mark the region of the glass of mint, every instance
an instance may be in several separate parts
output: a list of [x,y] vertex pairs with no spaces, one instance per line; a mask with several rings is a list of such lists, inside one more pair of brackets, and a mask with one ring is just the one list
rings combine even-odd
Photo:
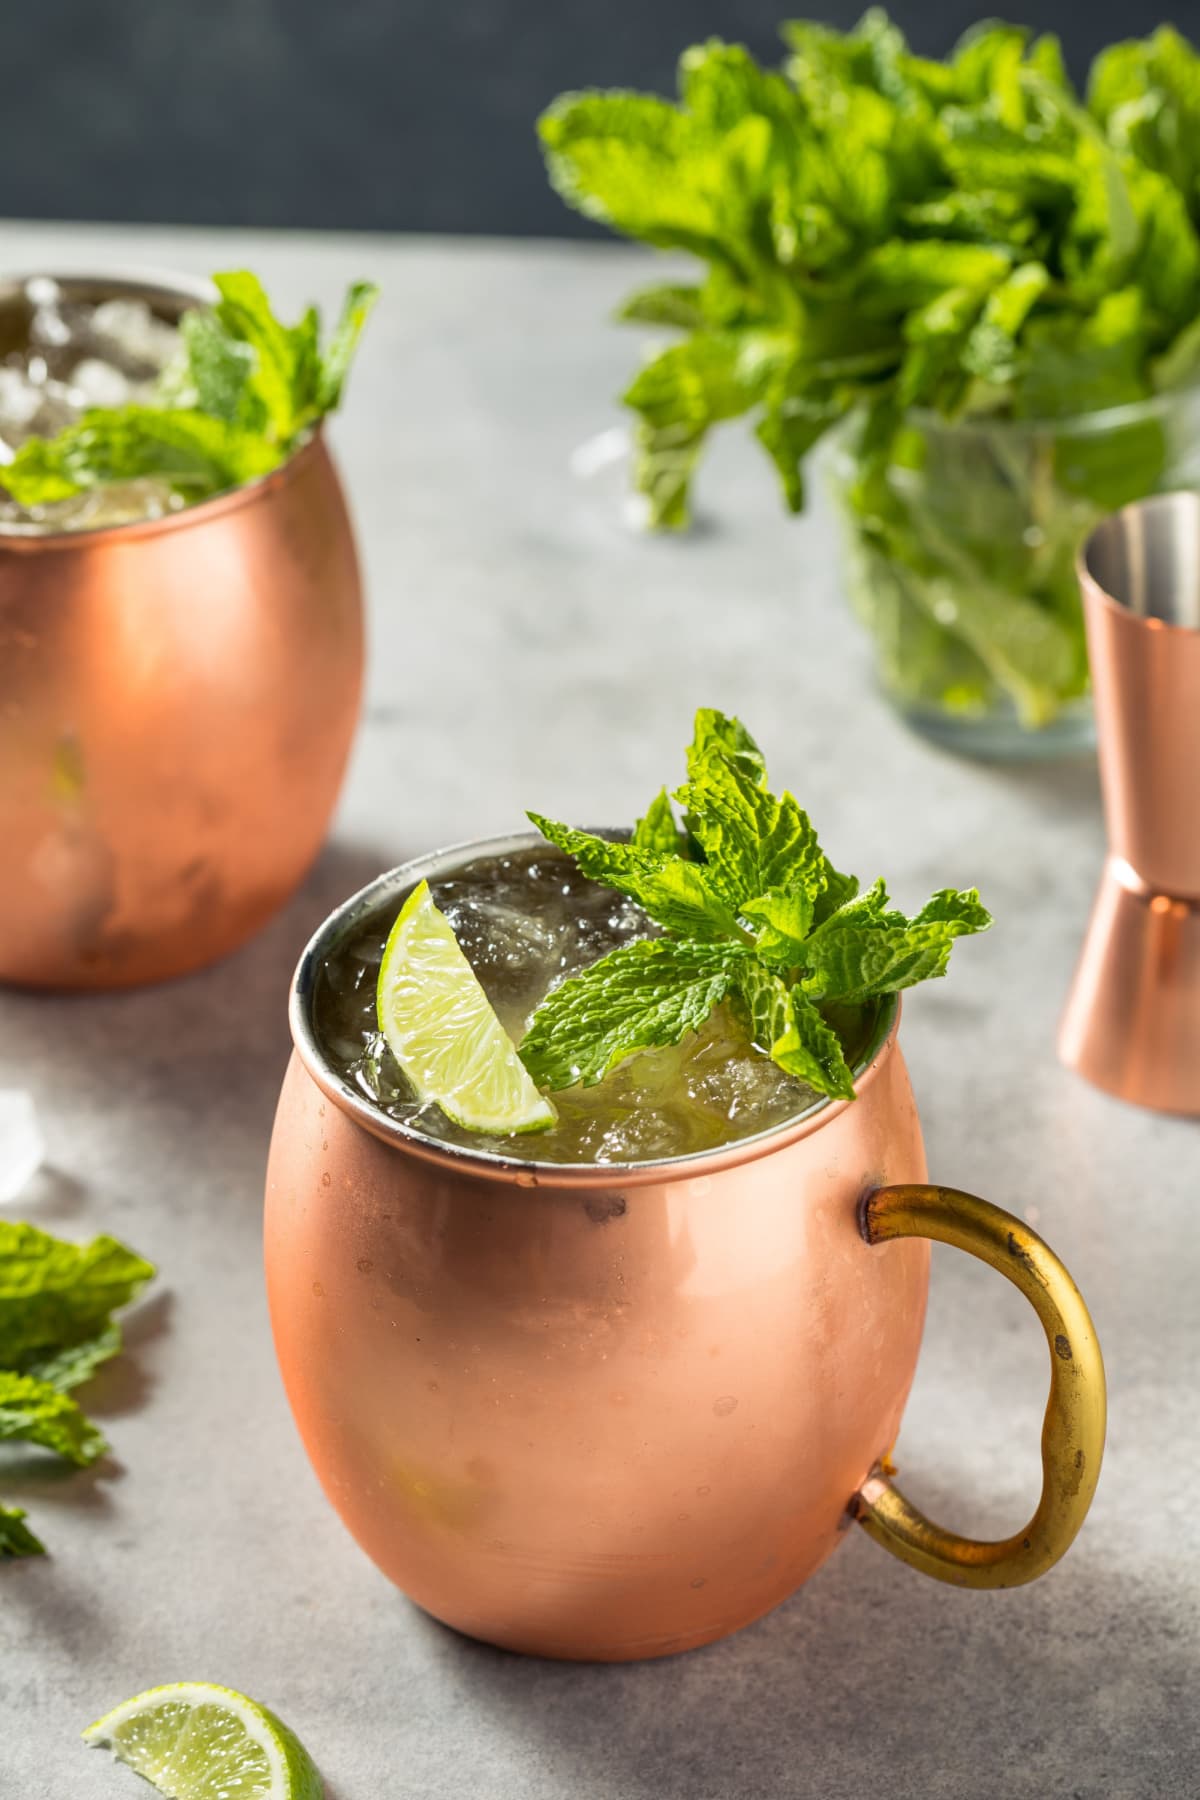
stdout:
[[621,316],[676,334],[636,375],[624,397],[637,419],[636,482],[658,527],[686,525],[691,481],[711,429],[745,416],[777,470],[788,507],[802,509],[810,454],[823,443],[844,531],[850,597],[872,636],[883,689],[914,726],[963,753],[1018,757],[1072,748],[1090,739],[1087,662],[1073,560],[1080,541],[1103,512],[1200,476],[1200,57],[1172,27],[1102,52],[1078,94],[1054,38],[994,21],[970,30],[944,62],[917,57],[884,12],[874,8],[849,34],[802,22],[783,27],[788,53],[781,69],[762,67],[742,48],[712,40],[683,53],[677,103],[629,92],[564,94],[538,125],[551,179],[569,205],[629,236],[700,259],[699,277],[650,285],[631,296]]
[[8,862],[0,897],[0,981],[63,989],[117,987],[174,976],[208,963],[248,938],[292,892],[318,851],[333,809],[357,719],[363,664],[361,583],[351,523],[323,423],[337,403],[374,289],[356,284],[328,332],[310,307],[294,324],[281,321],[255,275],[232,270],[207,283],[105,275],[39,276],[0,283],[0,830]]
[[[385,874],[327,919],[301,959],[290,1002],[295,1051],[277,1113],[266,1187],[266,1269],[275,1340],[288,1395],[317,1473],[356,1539],[414,1601],[462,1631],[530,1654],[612,1660],[667,1654],[726,1635],[781,1601],[843,1541],[850,1518],[913,1566],[960,1586],[1009,1586],[1036,1578],[1066,1550],[1091,1501],[1104,1438],[1104,1376],[1088,1313],[1061,1263],[1023,1222],[971,1195],[927,1185],[920,1126],[897,1038],[900,991],[944,974],[955,942],[991,924],[975,890],[940,889],[911,915],[834,865],[793,795],[772,793],[760,749],[737,719],[700,712],[680,788],[657,794],[631,832],[597,835],[530,814],[539,832],[461,846]],[[1048,1336],[1052,1394],[1043,1446],[1046,1491],[1029,1527],[998,1544],[959,1538],[922,1518],[891,1484],[889,1459],[919,1350],[932,1237],[958,1245],[998,1268],[1031,1298]]]

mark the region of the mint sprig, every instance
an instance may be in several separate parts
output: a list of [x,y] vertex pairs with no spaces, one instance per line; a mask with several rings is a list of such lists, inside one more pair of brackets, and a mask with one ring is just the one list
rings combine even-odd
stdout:
[[281,464],[326,414],[338,406],[357,341],[379,291],[369,283],[352,284],[326,347],[322,348],[318,311],[310,307],[296,326],[286,326],[276,317],[259,279],[248,270],[216,274],[216,306],[186,313],[180,323],[181,358],[160,381],[156,404],[91,409],[52,439],[29,438],[0,472],[0,482],[18,504],[28,507],[58,502],[92,488],[149,476],[165,481],[186,501],[194,502],[262,476]]
[[946,971],[954,939],[987,929],[992,922],[974,890],[941,889],[911,918],[892,906],[882,879],[861,895],[857,878],[839,872],[822,849],[811,822],[792,794],[770,792],[763,755],[740,721],[702,709],[687,756],[689,778],[672,796],[684,812],[682,828],[663,789],[627,842],[608,840],[529,813],[545,837],[572,856],[583,873],[636,901],[664,935],[623,946],[555,988],[536,1010],[519,1051],[537,1084],[550,1091],[598,1081],[616,1064],[643,1049],[678,1043],[726,999],[737,1008],[755,1044],[781,1067],[829,1097],[854,1098],[853,1075],[829,1012],[864,1006]]
[[[1170,25],[1100,53],[1082,95],[1073,89],[1056,38],[993,20],[970,29],[944,61],[916,56],[886,12],[873,6],[848,33],[801,21],[783,26],[787,49],[781,69],[761,68],[745,48],[711,39],[682,53],[676,100],[625,91],[564,93],[537,122],[549,178],[568,205],[628,237],[697,259],[695,278],[638,290],[618,316],[667,331],[623,392],[636,424],[635,479],[656,528],[686,527],[693,479],[712,435],[742,417],[771,461],[789,511],[801,511],[815,446],[838,430],[831,466],[850,535],[852,598],[877,639],[884,683],[907,710],[966,713],[1009,702],[1036,728],[1087,689],[1087,659],[1075,568],[1077,546],[1098,516],[1167,487],[1194,486],[1192,398],[1174,397],[1076,433],[1068,422],[1200,383],[1200,53]],[[981,427],[964,441],[946,430],[963,422]]]
[[[81,1468],[89,1465],[107,1452],[106,1440],[68,1392],[90,1379],[102,1363],[121,1351],[121,1332],[112,1314],[132,1301],[155,1272],[153,1266],[111,1236],[101,1236],[82,1246],[57,1238],[30,1224],[0,1221],[0,1442],[22,1441],[41,1447]],[[42,1553],[44,1547],[24,1523],[23,1511],[0,1506],[0,1558]]]
[[1200,55],[1172,26],[1105,50],[1093,63],[1085,97],[1074,92],[1056,38],[993,20],[969,30],[944,62],[916,56],[886,12],[875,6],[846,34],[802,21],[782,27],[789,52],[780,71],[761,67],[744,47],[712,39],[683,51],[676,101],[624,90],[563,93],[537,121],[549,179],[569,206],[629,237],[699,258],[706,278],[638,290],[619,316],[685,333],[640,369],[623,397],[639,418],[638,478],[659,526],[686,524],[689,480],[711,428],[750,415],[794,511],[803,504],[803,466],[815,441],[856,406],[890,417],[889,439],[904,408],[932,408],[949,416],[1061,417],[1148,396],[1164,382],[1200,375],[1200,339],[1190,334],[1200,280]]

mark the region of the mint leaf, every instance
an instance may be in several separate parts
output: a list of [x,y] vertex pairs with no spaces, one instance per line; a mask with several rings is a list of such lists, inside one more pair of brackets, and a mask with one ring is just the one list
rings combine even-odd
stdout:
[[752,959],[747,959],[738,969],[736,993],[753,1041],[782,1068],[821,1093],[840,1098],[854,1098],[853,1076],[847,1064],[839,1038],[806,996]]
[[154,1273],[153,1266],[110,1236],[101,1236],[81,1246],[51,1236],[33,1225],[0,1221],[0,1367],[22,1370],[69,1346],[79,1346],[105,1332],[112,1312],[130,1303]]
[[559,193],[582,213],[663,248],[683,248],[722,257],[721,231],[713,196],[713,136],[662,99],[615,90],[608,93],[569,93],[560,97],[537,121],[550,179]]
[[621,305],[614,316],[619,320],[661,326],[673,326],[687,330],[701,330],[708,322],[699,287],[677,284],[655,284],[633,292]]
[[255,356],[251,390],[264,411],[267,434],[276,442],[288,442],[298,427],[301,409],[297,404],[297,345],[289,332],[275,316],[259,278],[247,270],[223,272],[212,277],[221,299],[214,310],[216,319],[232,337],[247,346]]
[[955,937],[987,929],[991,921],[975,890],[940,889],[912,920],[891,904],[882,880],[860,895],[856,878],[837,871],[821,848],[810,820],[791,794],[772,795],[761,751],[740,721],[710,708],[698,711],[687,757],[690,780],[679,790],[690,838],[679,833],[665,789],[657,796],[629,842],[612,842],[530,813],[531,820],[589,876],[633,898],[668,935],[625,946],[551,992],[535,1012],[520,1053],[535,1081],[552,1089],[597,1081],[621,1058],[653,1045],[673,1043],[698,1026],[722,999],[732,996],[756,1044],[782,1068],[826,1095],[853,1098],[853,1081],[838,1028],[819,1009],[828,1001],[840,1028],[853,1035],[865,1021],[854,1010],[945,970]]
[[159,477],[195,500],[266,474],[282,460],[280,451],[261,437],[196,410],[132,407],[91,410],[52,440],[32,438],[19,447],[12,462],[0,469],[0,483],[22,507],[51,503],[90,488],[146,477]]
[[[346,379],[363,329],[379,297],[380,289],[373,283],[359,282],[353,284],[347,292],[340,315],[321,363],[316,399],[317,409],[323,413],[336,409],[340,404]],[[312,320],[311,337],[315,350],[316,318],[315,312],[310,315]]]
[[662,856],[685,855],[686,840],[676,823],[669,796],[664,786],[651,803],[645,816],[637,821],[630,841],[635,849]]
[[789,792],[776,798],[749,776],[746,768],[717,753],[698,761],[691,778],[676,796],[686,808],[690,831],[702,847],[713,882],[734,906],[745,899],[762,896],[777,888],[802,888],[814,900],[825,887],[825,860],[810,820]]
[[767,391],[779,346],[758,332],[699,333],[659,354],[641,369],[622,397],[625,404],[640,414],[636,484],[651,504],[652,524],[677,527],[687,523],[688,484],[698,448],[711,425],[741,415],[753,407]]
[[23,1364],[25,1372],[61,1391],[68,1391],[89,1381],[101,1365],[119,1353],[123,1347],[120,1326],[113,1321],[94,1336],[56,1350],[39,1353]]
[[686,754],[689,778],[694,776],[712,752],[725,757],[750,780],[765,787],[767,776],[766,765],[762,752],[740,720],[730,717],[715,709],[701,708],[695,714],[693,736]]
[[942,923],[955,928],[955,936],[988,930],[993,922],[991,915],[983,906],[976,889],[960,891],[945,889],[936,892],[915,917],[914,924]]
[[804,944],[814,923],[815,897],[806,886],[792,888],[776,888],[767,893],[743,902],[741,908],[742,916],[758,927],[755,946],[759,958],[770,967],[792,968],[802,960]]
[[88,1466],[107,1451],[107,1442],[73,1400],[48,1383],[32,1376],[0,1369],[0,1442],[24,1441],[47,1449],[80,1467]]
[[257,364],[257,354],[252,346],[231,335],[211,311],[196,308],[183,315],[179,327],[187,358],[187,366],[197,409],[230,425],[237,423],[248,429],[261,428],[266,416],[261,400],[252,390],[252,380]]
[[45,1547],[25,1524],[26,1512],[18,1507],[10,1507],[0,1504],[0,1560],[45,1554]]
[[814,1000],[860,1002],[874,996],[888,994],[944,974],[955,937],[988,929],[992,921],[974,891],[940,890],[911,922],[886,906],[886,892],[880,882],[869,894],[839,910],[814,932],[805,946],[803,988]]
[[585,875],[610,887],[636,901],[651,918],[664,927],[690,937],[706,939],[740,935],[736,917],[709,869],[681,858],[677,849],[669,854],[648,851],[632,843],[614,843],[531,813],[527,815],[549,841],[570,854]]
[[746,952],[735,946],[660,938],[637,941],[621,947],[553,990],[539,1006],[518,1053],[537,1085],[549,1091],[596,1083],[617,1063],[641,1050],[677,1043],[705,1022],[715,1006],[728,994]]

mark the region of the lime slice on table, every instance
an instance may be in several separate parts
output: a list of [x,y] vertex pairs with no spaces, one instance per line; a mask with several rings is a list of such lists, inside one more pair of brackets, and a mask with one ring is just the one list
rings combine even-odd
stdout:
[[451,1120],[469,1130],[496,1135],[542,1131],[556,1123],[556,1110],[535,1086],[455,937],[451,924],[432,901],[428,883],[423,881],[410,893],[387,939],[377,987],[378,1024],[393,1054],[422,1101],[434,1101]]
[[178,1683],[153,1688],[122,1704],[87,1728],[82,1737],[93,1747],[106,1748],[171,1800],[321,1800],[323,1785],[316,1768],[295,1735],[267,1709],[233,1690],[207,1683]]

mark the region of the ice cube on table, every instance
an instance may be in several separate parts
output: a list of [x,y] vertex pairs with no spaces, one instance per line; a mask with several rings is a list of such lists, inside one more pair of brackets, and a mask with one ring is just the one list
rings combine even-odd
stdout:
[[0,1090],[0,1204],[15,1200],[42,1164],[45,1154],[45,1146],[32,1098],[28,1093],[22,1090]]

